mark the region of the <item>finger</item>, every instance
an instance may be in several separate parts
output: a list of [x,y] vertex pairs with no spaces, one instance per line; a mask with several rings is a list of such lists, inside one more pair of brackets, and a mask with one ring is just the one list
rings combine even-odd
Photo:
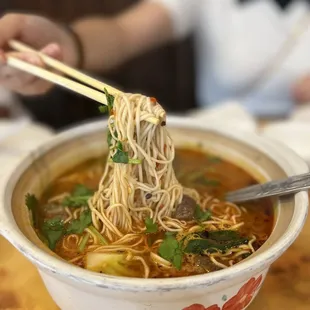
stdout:
[[[5,64],[4,64],[0,70],[0,83],[7,87],[13,88],[20,87],[24,84],[27,84],[32,81],[35,77],[29,74],[17,69],[12,68]],[[36,66],[40,67],[44,67],[44,63],[42,61],[40,57],[35,54],[31,53],[23,53],[11,52],[13,53],[8,53],[4,56],[8,57],[9,56],[20,59],[26,62],[28,62]]]
[[19,36],[21,33],[24,26],[25,20],[25,15],[17,14],[7,14],[0,18],[0,47],[4,48],[5,47],[6,47],[8,41]]
[[[12,68],[8,66],[4,64],[0,69],[0,84],[9,89],[25,95],[36,95],[44,93],[51,88],[51,84],[49,82],[45,81],[27,73],[21,71],[17,69]],[[44,67],[44,63],[38,55],[34,53],[21,53],[14,52],[8,53],[6,55],[18,58],[39,67]],[[43,48],[41,52],[49,56],[60,60],[62,57],[62,53],[61,49],[58,44],[52,43]],[[3,57],[5,62],[5,57],[3,53],[0,53],[0,64],[3,63]]]
[[62,60],[63,56],[63,53],[61,48],[58,44],[54,43],[52,43],[48,45],[41,50],[42,53],[48,56],[58,60]]
[[[46,93],[52,86],[54,85],[41,79],[35,79],[31,85],[29,84],[24,86],[23,89],[23,94],[26,95],[38,95]],[[58,60],[62,60],[63,56],[62,50],[61,49],[59,45],[54,43],[51,43],[42,49],[41,52],[53,58]]]
[[26,96],[38,95],[42,95],[44,94],[51,89],[54,85],[51,83],[41,79],[37,78],[32,81],[33,82],[23,86],[23,88],[19,90],[17,88],[16,92]]
[[16,69],[8,68],[10,67],[6,67],[2,70],[8,70],[7,76],[9,76],[9,78],[0,81],[0,85],[8,89],[23,95],[39,95],[44,93],[51,88],[53,84],[37,77],[26,73],[20,72]]

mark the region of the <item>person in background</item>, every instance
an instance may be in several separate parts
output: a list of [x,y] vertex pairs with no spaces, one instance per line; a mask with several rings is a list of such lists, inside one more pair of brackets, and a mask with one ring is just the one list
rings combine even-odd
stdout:
[[[290,115],[295,103],[310,102],[310,1],[304,0],[197,0],[193,1],[183,0],[145,0],[115,17],[110,18],[98,17],[88,17],[78,20],[67,28],[42,17],[29,15],[9,14],[0,19],[0,60],[2,64],[0,71],[0,84],[23,95],[36,95],[45,93],[53,86],[46,82],[12,69],[5,65],[5,53],[7,44],[10,39],[17,38],[52,57],[59,59],[72,66],[94,73],[98,71],[109,70],[138,55],[173,40],[178,40],[194,31],[196,44],[197,97],[201,107],[210,107],[231,99],[238,100],[248,111],[259,117],[284,117]],[[14,53],[15,55],[36,65],[43,65],[38,57],[28,54]]]

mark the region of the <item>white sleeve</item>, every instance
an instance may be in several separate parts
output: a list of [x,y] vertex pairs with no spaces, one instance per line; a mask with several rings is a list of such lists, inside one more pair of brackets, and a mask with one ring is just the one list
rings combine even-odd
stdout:
[[174,37],[178,39],[184,37],[190,33],[193,29],[197,20],[196,15],[199,8],[199,0],[146,0],[153,2],[162,4],[167,9],[171,16],[172,22],[173,23]]

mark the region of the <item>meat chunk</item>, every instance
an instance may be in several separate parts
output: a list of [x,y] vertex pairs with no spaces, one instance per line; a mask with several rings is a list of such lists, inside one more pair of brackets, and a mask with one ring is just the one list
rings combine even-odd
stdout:
[[190,221],[194,219],[194,215],[196,207],[196,201],[190,197],[186,195],[184,195],[182,200],[181,203],[177,206],[174,217],[179,220]]
[[217,267],[213,264],[208,256],[199,255],[197,256],[196,256],[194,260],[195,260],[195,265],[201,268],[205,271],[207,272],[216,271],[217,269]]
[[58,204],[52,203],[48,203],[42,207],[43,216],[48,219],[50,218],[54,218],[56,217],[64,220],[65,219],[66,219],[68,215],[67,214],[64,207]]

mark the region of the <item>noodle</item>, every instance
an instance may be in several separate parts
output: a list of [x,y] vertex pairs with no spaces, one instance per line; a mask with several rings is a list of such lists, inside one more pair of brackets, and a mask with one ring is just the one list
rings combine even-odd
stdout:
[[[181,185],[174,172],[173,163],[175,156],[175,147],[166,127],[166,114],[162,107],[152,98],[134,94],[115,95],[113,106],[109,109],[108,131],[109,156],[97,190],[87,202],[76,208],[66,206],[64,223],[70,223],[79,219],[85,212],[90,210],[92,226],[85,228],[83,234],[70,234],[63,237],[59,247],[66,251],[67,261],[80,266],[85,266],[85,257],[90,254],[114,254],[123,257],[126,263],[132,264],[130,269],[140,268],[144,277],[179,276],[180,272],[174,267],[176,263],[160,255],[159,250],[165,241],[165,234],[172,233],[176,236],[175,243],[187,246],[204,232],[209,233],[223,231],[236,232],[242,230],[245,224],[245,220],[249,214],[245,207],[222,201],[212,196]],[[255,251],[256,241],[262,242],[268,238],[262,219],[261,227],[249,234],[251,237],[226,248],[219,242],[219,249],[202,250],[199,254],[184,253],[182,270],[192,275],[199,268],[201,273],[229,267],[237,263]],[[210,212],[210,216],[203,218],[200,222],[196,220],[184,220],[174,217],[177,209],[186,195],[198,205],[202,214]],[[147,218],[156,226],[155,241],[148,238],[146,223]],[[48,202],[60,202],[71,194],[64,192],[49,199]],[[72,175],[63,177],[58,182],[73,181],[81,178],[77,172]],[[209,265],[200,267],[200,263],[194,263],[198,255],[208,259]],[[125,272],[121,263],[114,268],[120,268],[125,276],[131,273]],[[87,177],[92,178],[95,173],[93,170]]]
[[[156,126],[145,121],[146,115],[152,115],[161,118],[164,123],[165,112],[158,104],[153,102],[150,98],[139,95],[120,95],[115,97],[113,110],[114,114],[109,118],[109,127],[113,140],[110,150],[110,159],[115,152],[116,144],[121,141],[123,148],[133,160],[142,160],[141,165],[128,165],[108,162],[98,190],[88,205],[93,213],[93,221],[96,228],[111,241],[130,233],[140,231],[137,222],[143,222],[145,217],[151,217],[154,222],[158,222],[164,231],[181,231],[185,226],[171,216],[177,204],[181,202],[183,194],[183,188],[176,178],[172,165],[175,153],[173,143],[165,126]],[[146,196],[151,193],[152,197],[148,200]]]

